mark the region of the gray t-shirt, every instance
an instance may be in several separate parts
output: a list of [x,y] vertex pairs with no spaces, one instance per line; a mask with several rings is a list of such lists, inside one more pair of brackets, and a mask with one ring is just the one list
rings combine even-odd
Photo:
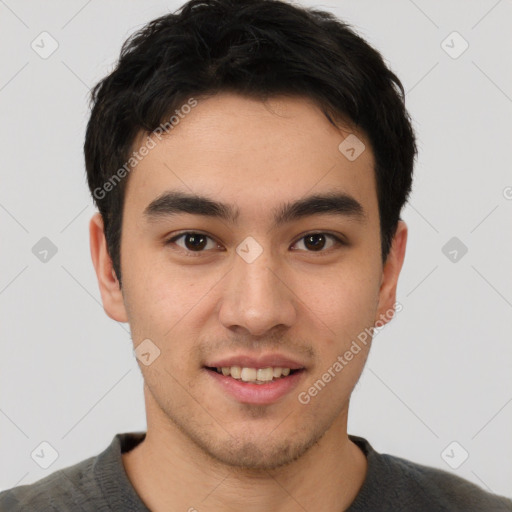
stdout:
[[[368,471],[362,487],[347,512],[388,512],[411,511],[416,512],[453,511],[512,512],[512,500],[489,493],[468,481],[445,471],[425,466],[397,457],[376,452],[365,438],[349,435],[350,439],[362,449],[368,459]],[[131,484],[124,469],[121,454],[133,448],[145,438],[145,432],[117,434],[109,446],[101,453],[66,468],[59,470],[32,484],[19,486],[0,493],[0,512],[54,512],[58,511],[115,512],[149,512]]]

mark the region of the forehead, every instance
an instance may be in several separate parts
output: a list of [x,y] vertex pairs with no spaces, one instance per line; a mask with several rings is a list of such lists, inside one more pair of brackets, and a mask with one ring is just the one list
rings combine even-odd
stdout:
[[[377,201],[374,174],[374,162],[371,148],[362,133],[334,127],[315,103],[309,99],[297,97],[276,97],[264,102],[229,93],[224,93],[204,100],[199,98],[194,108],[182,111],[177,124],[160,140],[153,136],[155,143],[130,173],[125,199],[125,209],[136,210],[141,215],[150,203],[167,191],[176,191],[222,198],[222,202],[236,205],[240,218],[253,216],[262,217],[275,210],[276,205],[310,195],[325,193],[334,190],[354,197],[370,215],[376,214]],[[349,159],[340,149],[340,144],[355,137],[361,143],[355,150],[365,149],[355,160]],[[140,136],[134,145],[135,152],[147,142],[146,134]]]

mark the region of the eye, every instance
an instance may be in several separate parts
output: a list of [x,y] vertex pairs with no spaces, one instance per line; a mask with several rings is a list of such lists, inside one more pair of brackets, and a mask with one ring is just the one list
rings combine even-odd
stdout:
[[[204,249],[212,249],[220,246],[212,238],[204,234],[196,232],[185,232],[171,238],[165,242],[165,245],[169,245],[174,243],[188,252],[195,252],[197,253],[204,252]],[[177,242],[182,239],[182,244]]]
[[[176,244],[187,252],[187,255],[193,255],[193,253],[201,253],[211,249],[220,248],[220,245],[210,237],[202,233],[196,232],[184,232],[174,236],[166,241],[165,245]],[[305,249],[298,248],[300,250],[305,250],[308,252],[326,252],[336,246],[347,245],[341,238],[332,234],[324,233],[319,233],[309,233],[301,238],[293,244],[292,248],[297,245],[302,243]]]
[[[326,233],[311,233],[304,236],[295,243],[294,245],[302,243],[308,252],[327,252],[324,248],[330,249],[336,246],[346,245],[342,239],[334,235]],[[329,244],[329,240],[331,241]]]

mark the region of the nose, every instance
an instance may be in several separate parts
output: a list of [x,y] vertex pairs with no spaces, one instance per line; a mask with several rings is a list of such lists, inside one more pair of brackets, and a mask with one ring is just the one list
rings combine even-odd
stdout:
[[228,329],[236,331],[244,331],[254,336],[261,336],[276,328],[291,327],[295,321],[297,298],[293,291],[293,286],[275,262],[264,252],[255,260],[250,263],[235,254],[232,270],[226,276],[221,305],[219,311],[219,320]]

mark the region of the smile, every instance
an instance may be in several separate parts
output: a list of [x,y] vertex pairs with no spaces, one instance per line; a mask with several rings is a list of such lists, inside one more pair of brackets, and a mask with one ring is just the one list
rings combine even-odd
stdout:
[[275,367],[255,368],[235,366],[227,367],[207,368],[214,371],[225,376],[230,376],[235,379],[245,382],[260,384],[274,381],[285,377],[300,370],[292,370],[289,368]]
[[258,405],[269,405],[276,402],[290,393],[298,387],[299,383],[306,373],[304,368],[293,369],[281,367],[272,367],[258,368],[235,366],[225,367],[204,367],[204,371],[212,380],[212,386],[223,394],[239,403]]

